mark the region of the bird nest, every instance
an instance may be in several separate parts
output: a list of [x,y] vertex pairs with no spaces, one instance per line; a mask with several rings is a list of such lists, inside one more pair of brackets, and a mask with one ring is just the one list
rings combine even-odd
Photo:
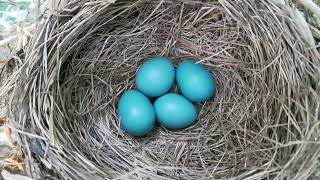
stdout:
[[[16,83],[10,108],[16,127],[20,133],[22,146],[25,154],[28,175],[48,176],[69,179],[103,179],[107,178],[128,179],[149,179],[247,178],[257,179],[268,178],[286,178],[291,179],[311,176],[315,169],[320,151],[318,138],[319,134],[319,98],[320,56],[315,48],[308,29],[300,19],[300,14],[284,5],[272,1],[256,0],[231,1],[226,0],[214,1],[163,0],[159,1],[135,0],[113,1],[80,2],[67,4],[66,8],[49,17],[34,36],[25,51],[26,57],[25,62],[12,79]],[[214,98],[202,104],[196,104],[199,114],[197,122],[187,129],[172,131],[157,125],[149,136],[137,138],[130,136],[121,130],[116,109],[119,98],[124,91],[135,88],[134,79],[138,67],[147,59],[154,56],[167,56],[176,66],[183,58],[194,59],[210,70],[217,80],[217,90]]]

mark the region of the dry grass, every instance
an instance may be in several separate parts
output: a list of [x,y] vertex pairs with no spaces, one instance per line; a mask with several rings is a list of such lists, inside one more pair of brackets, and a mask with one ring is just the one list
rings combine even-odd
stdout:
[[[101,179],[105,178],[136,179],[149,177],[153,179],[168,179],[219,178],[252,179],[273,178],[306,179],[315,171],[317,157],[320,152],[319,138],[320,74],[320,56],[310,38],[310,32],[295,20],[297,15],[289,8],[267,1],[192,1],[145,1],[120,1],[111,5],[101,1],[84,3],[69,4],[69,9],[60,11],[58,16],[52,15],[34,37],[26,50],[26,59],[19,71],[14,74],[3,89],[13,90],[13,96],[10,102],[10,109],[15,121],[15,126],[20,133],[30,175],[35,168],[41,168],[41,176],[52,176],[79,179]],[[158,125],[150,136],[143,138],[134,138],[121,131],[116,111],[118,97],[126,90],[134,87],[134,76],[139,65],[147,58],[156,55],[164,55],[172,59],[175,64],[182,58],[189,57],[196,59],[210,69],[218,80],[218,89],[214,100],[197,105],[199,112],[198,122],[193,126],[181,131],[169,131]]]

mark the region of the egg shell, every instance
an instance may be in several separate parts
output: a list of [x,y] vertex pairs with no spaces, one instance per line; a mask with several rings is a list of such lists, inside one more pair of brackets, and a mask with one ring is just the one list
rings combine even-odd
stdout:
[[213,76],[205,67],[200,64],[195,63],[195,61],[191,60],[183,60],[178,66],[176,74],[176,79],[178,87],[182,94],[188,99],[194,102],[198,103],[203,102],[209,99],[214,95],[216,88],[216,81]]
[[157,97],[169,91],[173,85],[175,78],[175,70],[173,65],[170,60],[164,57],[153,57],[142,64],[138,70],[136,76],[136,81],[137,89],[147,96],[152,97]]
[[148,134],[152,129],[154,125],[155,121],[155,112],[153,106],[148,98],[138,91],[134,90],[129,90],[124,93],[121,97],[119,101],[118,108],[118,112],[120,120],[120,124],[123,129],[129,134],[133,135],[134,136],[144,136]]
[[185,128],[195,123],[197,118],[197,111],[194,105],[188,100],[184,97],[180,95],[173,93],[169,93],[160,97],[155,101],[154,106],[156,114],[156,118],[159,123],[165,127],[171,129],[178,129]]

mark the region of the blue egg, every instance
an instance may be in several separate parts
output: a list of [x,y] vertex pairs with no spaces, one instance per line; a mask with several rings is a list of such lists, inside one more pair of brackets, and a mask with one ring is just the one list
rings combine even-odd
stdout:
[[202,102],[203,102],[209,99],[214,95],[216,88],[216,81],[211,73],[204,67],[200,64],[196,64],[194,61],[190,60],[183,60],[178,66],[176,74],[176,79],[178,87],[182,94],[187,98],[192,101],[197,103]]
[[155,101],[154,106],[156,114],[157,121],[162,125],[167,128],[172,129],[178,129],[185,128],[195,123],[197,118],[197,111],[194,105],[188,100],[184,97],[180,95],[172,93],[168,93],[160,97]]
[[153,57],[142,64],[138,71],[136,75],[136,81],[137,89],[147,96],[152,97],[157,97],[169,91],[173,85],[175,78],[175,72],[174,67],[170,60],[164,57]]
[[144,136],[148,134],[152,129],[154,125],[155,121],[155,112],[153,106],[148,98],[138,91],[134,90],[129,90],[124,93],[121,97],[119,101],[118,108],[118,112],[120,120],[121,127],[129,134],[133,135],[134,136]]

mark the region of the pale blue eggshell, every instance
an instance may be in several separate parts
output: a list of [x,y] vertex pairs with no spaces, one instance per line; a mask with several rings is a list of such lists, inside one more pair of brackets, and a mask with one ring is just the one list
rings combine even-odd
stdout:
[[180,95],[172,93],[168,93],[160,97],[154,102],[154,106],[156,114],[156,118],[159,123],[165,127],[171,129],[178,129],[185,128],[195,123],[197,118],[197,111],[194,105],[188,100],[184,97]]
[[155,112],[153,106],[148,98],[138,91],[134,90],[129,90],[124,93],[121,97],[119,101],[118,108],[118,112],[120,120],[121,127],[129,134],[133,135],[134,136],[144,136],[148,134],[152,129],[154,125],[155,121]]
[[142,64],[138,70],[136,76],[136,81],[137,89],[147,96],[152,97],[157,97],[169,91],[173,85],[175,78],[175,70],[173,65],[170,60],[164,57],[153,57]]
[[189,60],[183,60],[178,66],[176,73],[176,79],[178,87],[181,92],[185,97],[194,102],[198,103],[203,102],[211,98],[214,94],[216,90],[216,81],[213,76],[205,67],[200,64],[196,64],[195,61]]

